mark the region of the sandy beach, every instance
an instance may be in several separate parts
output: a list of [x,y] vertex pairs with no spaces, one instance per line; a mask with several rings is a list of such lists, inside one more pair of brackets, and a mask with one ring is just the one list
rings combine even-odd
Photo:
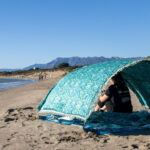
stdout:
[[[133,149],[146,150],[150,149],[150,132],[135,132],[126,134],[112,135],[95,135],[91,133],[85,133],[81,128],[77,126],[65,125],[58,124],[50,122],[44,122],[37,119],[37,114],[36,107],[43,98],[54,84],[61,78],[64,72],[60,73],[56,72],[50,75],[44,80],[36,83],[10,89],[5,90],[0,92],[0,149],[5,150],[39,150],[37,149],[44,150],[92,150],[90,149],[97,150],[112,150],[110,149],[119,150],[123,150],[121,149],[129,150]],[[132,96],[132,102],[134,107],[134,111],[142,110],[144,109],[139,103],[137,99],[133,93]]]

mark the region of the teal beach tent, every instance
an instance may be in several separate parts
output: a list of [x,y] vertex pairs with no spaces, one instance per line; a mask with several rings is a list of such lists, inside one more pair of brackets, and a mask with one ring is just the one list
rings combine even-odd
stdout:
[[108,82],[110,78],[118,72],[121,73],[128,87],[135,93],[139,100],[141,104],[147,107],[150,107],[150,61],[145,59],[141,60],[129,59],[125,59],[127,60],[123,60],[109,61],[105,62],[83,67],[84,68],[77,69],[65,76],[57,83],[55,85],[41,102],[38,106],[38,110],[40,114],[48,114],[61,115],[70,118],[76,118],[86,122],[86,121],[94,110],[95,105],[97,104],[98,98],[105,86]]

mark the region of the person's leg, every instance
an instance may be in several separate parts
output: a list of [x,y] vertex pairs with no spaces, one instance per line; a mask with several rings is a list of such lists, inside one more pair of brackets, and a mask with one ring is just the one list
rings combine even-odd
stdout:
[[104,101],[103,103],[99,101],[98,102],[98,103],[96,107],[95,106],[95,111],[98,111],[103,110],[103,112],[106,108]]
[[103,111],[107,110],[106,105],[105,105],[100,109],[103,113]]
[[106,101],[105,104],[107,111],[108,112],[114,112],[114,107],[111,101]]
[[105,102],[98,101],[98,104],[101,109],[105,104]]

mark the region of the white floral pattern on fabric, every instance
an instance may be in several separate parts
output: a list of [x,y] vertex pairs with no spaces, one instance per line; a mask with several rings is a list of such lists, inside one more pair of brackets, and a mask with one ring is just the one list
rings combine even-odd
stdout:
[[51,114],[52,111],[53,113],[54,114],[66,114],[75,116],[81,118],[86,119],[89,115],[92,107],[97,98],[98,95],[101,89],[108,79],[114,74],[121,68],[126,65],[131,63],[136,60],[134,59],[130,59],[126,60],[109,61],[101,63],[100,63],[85,67],[75,70],[67,75],[58,82],[43,100],[38,107],[39,111],[41,112],[45,110]]

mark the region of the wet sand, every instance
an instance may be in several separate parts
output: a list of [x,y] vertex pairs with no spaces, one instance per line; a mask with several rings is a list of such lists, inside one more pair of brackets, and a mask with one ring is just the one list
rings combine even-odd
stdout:
[[[29,150],[48,150],[46,149],[55,150],[92,150],[90,149],[97,150],[112,150],[110,149],[119,150],[123,150],[121,149],[129,150],[133,149],[146,150],[150,149],[150,132],[135,132],[126,134],[110,135],[95,135],[91,133],[84,133],[82,129],[79,126],[63,125],[50,122],[44,122],[37,119],[37,114],[36,107],[42,99],[47,93],[50,89],[62,76],[62,74],[57,74],[57,75],[42,81],[36,83],[2,91],[0,91],[0,149],[5,150],[22,150],[20,149]],[[135,96],[132,93],[132,101],[134,106],[134,110],[136,111],[144,109],[139,103]]]

